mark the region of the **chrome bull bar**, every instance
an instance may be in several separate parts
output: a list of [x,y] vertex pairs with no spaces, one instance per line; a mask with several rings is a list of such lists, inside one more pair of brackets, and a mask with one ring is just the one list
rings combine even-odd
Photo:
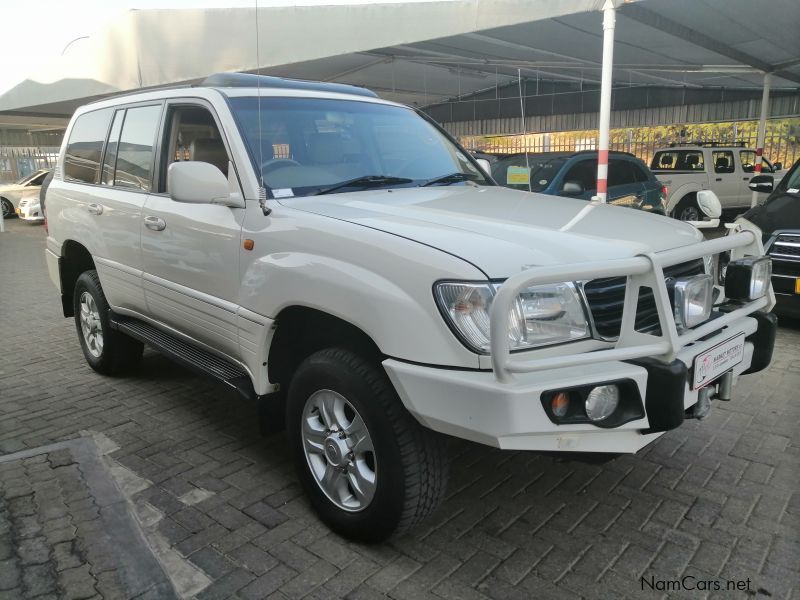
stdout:
[[[685,346],[743,317],[769,305],[772,293],[753,301],[683,333],[678,333],[663,271],[665,267],[723,252],[751,246],[760,255],[764,253],[760,238],[750,229],[727,236],[657,253],[647,253],[630,258],[531,268],[508,278],[496,293],[490,311],[490,346],[493,371],[498,382],[507,383],[513,380],[513,374],[556,368],[571,367],[606,361],[616,361],[647,357],[656,357],[668,362]],[[541,358],[512,358],[508,336],[510,310],[520,291],[530,286],[620,276],[627,276],[620,335],[613,348],[581,353]],[[635,331],[635,323],[640,287],[652,288],[662,335],[656,335]]]

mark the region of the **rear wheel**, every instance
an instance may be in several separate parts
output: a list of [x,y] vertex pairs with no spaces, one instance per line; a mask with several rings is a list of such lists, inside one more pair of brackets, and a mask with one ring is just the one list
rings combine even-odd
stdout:
[[692,194],[685,197],[681,200],[673,211],[672,215],[673,217],[682,221],[698,221],[702,219],[701,212],[697,203],[696,196]]
[[4,198],[0,198],[0,203],[2,211],[3,218],[10,218],[14,213],[14,207],[8,199]]
[[348,350],[332,348],[320,351],[307,358],[296,371],[289,390],[287,409],[287,435],[304,486],[315,509],[326,524],[339,533],[352,539],[375,542],[406,530],[420,521],[437,507],[443,496],[446,484],[446,454],[442,437],[422,427],[403,406],[383,370],[377,365]]
[[81,274],[76,281],[73,298],[76,327],[82,350],[89,365],[97,372],[108,375],[115,375],[129,370],[137,366],[143,354],[143,344],[117,331],[111,329],[109,321],[109,307],[101,287],[96,271],[90,270]]

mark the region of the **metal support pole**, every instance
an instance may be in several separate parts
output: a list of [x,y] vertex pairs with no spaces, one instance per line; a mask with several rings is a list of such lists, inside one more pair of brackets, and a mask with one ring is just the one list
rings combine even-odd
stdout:
[[596,199],[603,203],[607,201],[608,158],[611,103],[615,17],[615,8],[613,0],[606,0],[603,6],[603,46],[599,124],[597,187]]
[[[757,142],[756,155],[754,169],[754,175],[760,175],[762,167],[762,158],[765,141],[766,127],[766,121],[768,117],[769,107],[769,99],[771,79],[770,73],[764,73],[763,86],[760,115],[757,132]],[[751,206],[756,206],[758,199],[758,192],[752,191]]]

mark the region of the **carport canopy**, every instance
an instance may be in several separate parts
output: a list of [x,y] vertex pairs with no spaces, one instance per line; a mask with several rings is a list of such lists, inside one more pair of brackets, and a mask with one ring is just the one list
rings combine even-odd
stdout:
[[[441,2],[409,2],[342,5],[246,7],[211,9],[133,10],[98,34],[71,45],[55,62],[0,96],[0,114],[33,117],[68,117],[77,106],[103,96],[145,88],[196,83],[215,71],[246,71],[305,79],[341,82],[369,87],[386,98],[422,107],[517,82],[518,77],[597,83],[601,77],[603,0],[456,0]],[[606,0],[616,6],[613,84],[617,86],[671,86],[689,88],[761,89],[765,73],[771,73],[772,89],[800,88],[800,4],[795,0],[774,0],[766,4],[743,0]]]

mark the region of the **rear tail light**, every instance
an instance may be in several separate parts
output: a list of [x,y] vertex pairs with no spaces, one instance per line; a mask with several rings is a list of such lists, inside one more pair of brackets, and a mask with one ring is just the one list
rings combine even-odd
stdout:
[[666,201],[668,194],[668,190],[667,186],[662,184],[660,192],[662,201]]

